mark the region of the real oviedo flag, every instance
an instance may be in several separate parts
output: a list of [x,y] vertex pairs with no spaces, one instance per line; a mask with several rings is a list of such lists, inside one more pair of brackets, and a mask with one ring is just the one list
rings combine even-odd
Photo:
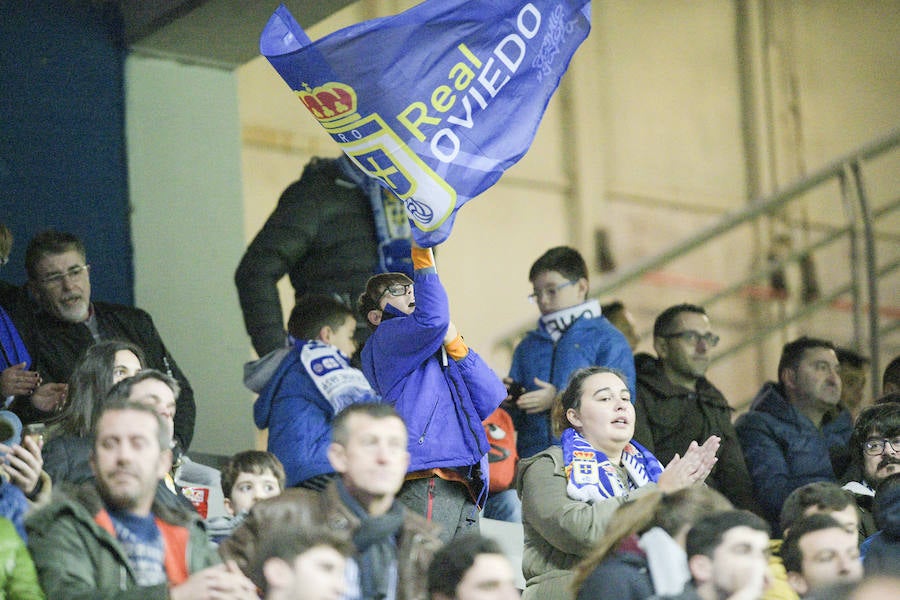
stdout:
[[336,32],[313,43],[283,5],[276,10],[263,31],[259,49],[344,152],[373,177],[377,177],[404,202],[418,244],[428,247],[448,238],[457,208],[489,187],[528,150],[548,102],[576,49],[590,30],[590,0],[428,0],[399,15],[367,21]]

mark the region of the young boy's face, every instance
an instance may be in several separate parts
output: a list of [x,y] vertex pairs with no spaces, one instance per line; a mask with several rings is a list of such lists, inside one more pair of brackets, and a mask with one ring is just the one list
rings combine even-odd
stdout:
[[585,279],[569,280],[557,271],[546,271],[538,274],[532,281],[535,301],[542,315],[544,315],[580,304],[585,301],[587,290],[587,283]]
[[379,301],[379,305],[382,310],[389,304],[405,314],[412,314],[415,307],[415,300],[413,284],[394,283],[383,291],[382,296]]
[[282,490],[277,479],[269,468],[262,473],[243,472],[239,474],[232,488],[230,497],[224,500],[225,508],[232,516],[250,510],[254,504],[261,500],[279,495]]
[[357,348],[357,343],[354,337],[357,322],[355,318],[348,315],[342,325],[336,329],[329,329],[331,333],[328,340],[322,340],[336,347],[348,356],[352,356],[355,352]]

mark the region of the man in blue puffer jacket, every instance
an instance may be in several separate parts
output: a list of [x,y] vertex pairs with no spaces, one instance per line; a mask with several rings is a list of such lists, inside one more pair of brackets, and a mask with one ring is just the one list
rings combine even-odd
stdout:
[[490,447],[481,422],[494,411],[507,394],[503,384],[480,357],[466,346],[450,318],[448,297],[437,275],[431,250],[413,245],[412,254],[415,270],[414,281],[399,272],[372,276],[358,302],[359,313],[374,331],[362,350],[362,370],[384,401],[392,403],[407,425],[411,460],[407,479],[398,497],[406,506],[443,526],[442,538],[445,542],[479,523],[476,506],[483,505],[487,491],[487,453]]
[[850,413],[839,404],[841,393],[841,380],[838,373],[839,364],[831,341],[802,337],[784,345],[778,368],[778,383],[766,382],[756,396],[749,411],[740,417],[735,425],[754,488],[755,495],[774,531],[780,533],[779,518],[783,503],[791,492],[805,484],[817,481],[837,482],[847,465],[849,454],[848,446],[852,430]]

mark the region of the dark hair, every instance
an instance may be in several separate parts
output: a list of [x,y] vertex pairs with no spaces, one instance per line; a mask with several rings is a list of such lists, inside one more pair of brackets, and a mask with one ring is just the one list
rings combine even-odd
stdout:
[[53,437],[66,434],[81,437],[90,435],[96,419],[96,412],[106,395],[113,386],[113,382],[116,354],[121,351],[128,351],[135,355],[142,367],[145,360],[142,350],[137,346],[129,342],[116,340],[102,340],[87,348],[75,365],[69,379],[65,406],[60,413],[47,421],[48,425],[58,424]]
[[835,350],[838,361],[842,366],[846,365],[852,368],[862,369],[870,362],[868,358],[851,349],[842,347],[836,347]]
[[271,471],[272,475],[277,479],[280,490],[283,491],[285,486],[285,472],[281,461],[271,452],[255,450],[248,450],[237,453],[230,457],[221,470],[220,478],[222,491],[225,498],[231,499],[231,495],[234,484],[241,473],[249,473],[263,475],[267,471]]
[[867,439],[877,431],[879,435],[890,438],[900,435],[900,403],[889,402],[876,404],[868,407],[861,411],[856,420],[849,442],[849,449],[852,461],[860,467],[864,464],[864,445]]
[[697,555],[712,556],[715,550],[721,543],[726,532],[737,527],[746,527],[763,532],[769,535],[770,529],[767,523],[760,517],[746,510],[729,510],[706,515],[697,520],[688,533],[686,543],[686,551],[688,558]]
[[582,256],[576,249],[565,246],[558,246],[548,250],[535,261],[531,267],[528,275],[529,281],[533,281],[542,273],[553,271],[559,272],[562,276],[568,280],[588,279],[588,272],[586,264]]
[[27,274],[30,280],[37,281],[38,277],[37,268],[38,263],[46,256],[60,254],[74,250],[80,254],[83,260],[87,257],[84,243],[75,235],[54,230],[47,230],[35,235],[30,241],[27,247],[25,257],[25,266]]
[[690,486],[669,494],[656,489],[652,490],[633,501],[626,502],[617,509],[606,532],[588,556],[576,566],[572,589],[577,592],[587,577],[631,535],[640,535],[654,527],[659,527],[673,537],[685,526],[690,526],[702,516],[716,512],[733,509],[731,502],[719,492],[707,486]]
[[456,589],[479,555],[486,554],[503,554],[498,542],[477,533],[464,535],[453,540],[452,544],[447,544],[435,553],[427,571],[427,590],[430,595],[440,593],[452,598],[456,596]]
[[609,319],[614,315],[619,312],[624,310],[625,306],[623,302],[618,300],[614,300],[610,302],[601,305],[601,313]]
[[896,355],[891,361],[884,370],[882,378],[882,393],[886,393],[886,388],[890,387],[897,388],[893,391],[900,391],[900,355]]
[[[321,501],[320,493],[309,490],[291,488],[281,494],[258,502],[254,505],[241,525],[237,527],[231,537],[222,542],[219,551],[223,559],[235,561],[239,567],[257,587],[267,591],[267,584],[263,571],[266,558],[276,557],[289,561],[309,549],[318,545],[329,545],[345,555],[353,554],[350,528],[336,526],[328,516],[329,504]],[[279,540],[282,536],[295,541]]]
[[627,387],[628,380],[624,373],[615,368],[600,366],[591,366],[578,369],[572,372],[568,381],[566,388],[562,390],[554,401],[551,411],[551,424],[556,435],[560,435],[562,431],[572,426],[568,420],[566,413],[571,408],[576,410],[580,409],[584,381],[591,376],[602,373],[610,373],[617,376]]
[[355,318],[353,310],[341,301],[331,296],[324,294],[307,294],[297,300],[288,320],[288,331],[296,340],[313,340],[318,338],[320,330],[326,326],[335,330],[343,326],[349,316]]
[[843,527],[828,513],[815,513],[798,520],[790,529],[786,535],[781,547],[780,554],[787,572],[802,573],[802,567],[803,557],[799,545],[801,538],[807,534],[821,530],[836,528],[844,531]]
[[792,527],[794,523],[803,517],[808,509],[814,507],[821,511],[841,511],[851,504],[855,506],[855,500],[852,494],[835,483],[828,481],[819,481],[803,485],[789,494],[782,507],[780,515],[780,527],[782,531],[786,531]]
[[383,296],[386,289],[395,284],[412,285],[413,281],[405,274],[396,272],[378,274],[369,278],[366,285],[366,290],[360,296],[357,302],[357,311],[361,319],[367,324],[370,329],[374,330],[377,327],[371,323],[368,318],[368,313],[372,310],[380,310],[380,301]]
[[782,352],[777,369],[777,376],[779,383],[781,380],[781,374],[784,369],[796,370],[799,364],[803,360],[805,352],[809,349],[824,348],[834,351],[835,347],[830,341],[803,336],[787,343],[783,347]]
[[653,333],[654,337],[661,337],[673,333],[674,323],[679,315],[686,312],[707,316],[707,313],[703,307],[697,305],[686,303],[682,303],[668,308],[658,315],[654,323]]
[[143,369],[133,376],[122,380],[113,386],[109,391],[106,397],[105,402],[120,400],[129,400],[133,387],[137,384],[146,380],[157,380],[163,382],[171,389],[176,400],[179,396],[180,392],[180,385],[174,378],[162,372],[155,369]]
[[161,450],[169,450],[172,437],[172,433],[167,420],[160,416],[153,408],[139,402],[132,401],[125,399],[114,398],[105,402],[100,408],[97,417],[93,431],[95,437],[94,448],[93,452],[96,452],[96,441],[98,437],[100,423],[104,415],[109,412],[124,411],[133,411],[140,412],[152,415],[158,426],[157,439]]
[[873,517],[877,528],[883,532],[882,535],[888,533],[884,530],[890,530],[890,536],[895,539],[897,535],[896,526],[890,523],[892,513],[896,513],[898,505],[900,507],[900,473],[893,473],[885,478],[878,484],[872,506]]
[[350,417],[355,414],[361,414],[366,415],[374,419],[396,418],[403,422],[402,418],[391,404],[372,402],[363,402],[349,405],[345,408],[333,419],[331,439],[333,443],[345,446],[349,440],[349,428],[347,423]]

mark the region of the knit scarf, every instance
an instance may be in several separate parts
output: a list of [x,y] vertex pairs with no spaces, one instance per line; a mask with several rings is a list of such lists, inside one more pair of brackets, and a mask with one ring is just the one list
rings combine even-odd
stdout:
[[343,175],[365,193],[369,200],[373,213],[378,245],[378,263],[374,268],[374,273],[401,272],[412,278],[414,270],[410,254],[411,246],[411,229],[403,201],[387,188],[376,178],[370,177],[356,166],[345,154],[337,160]]
[[600,305],[598,300],[592,299],[578,305],[562,309],[542,316],[539,322],[539,327],[545,331],[555,343],[561,338],[572,324],[579,319],[584,318],[598,318],[602,314]]
[[357,550],[357,561],[359,565],[359,582],[361,597],[365,600],[381,600],[394,596],[397,568],[397,547],[396,540],[403,526],[403,507],[399,501],[395,501],[387,513],[379,516],[370,516],[356,500],[352,497],[341,479],[336,479],[337,489],[342,501],[360,520],[360,527],[353,533],[353,542]]
[[625,495],[630,491],[657,481],[663,469],[658,460],[647,450],[633,440],[625,446],[622,456],[622,463],[628,475],[627,480],[622,481],[615,466],[604,453],[593,448],[587,440],[572,428],[567,428],[562,434],[561,439],[567,484],[567,495],[572,499],[587,502],[601,501],[608,498]]
[[347,357],[338,348],[317,340],[295,342],[295,347],[300,353],[301,360],[307,372],[318,389],[331,406],[335,416],[350,404],[367,401],[374,402],[381,400],[361,371],[351,366]]

